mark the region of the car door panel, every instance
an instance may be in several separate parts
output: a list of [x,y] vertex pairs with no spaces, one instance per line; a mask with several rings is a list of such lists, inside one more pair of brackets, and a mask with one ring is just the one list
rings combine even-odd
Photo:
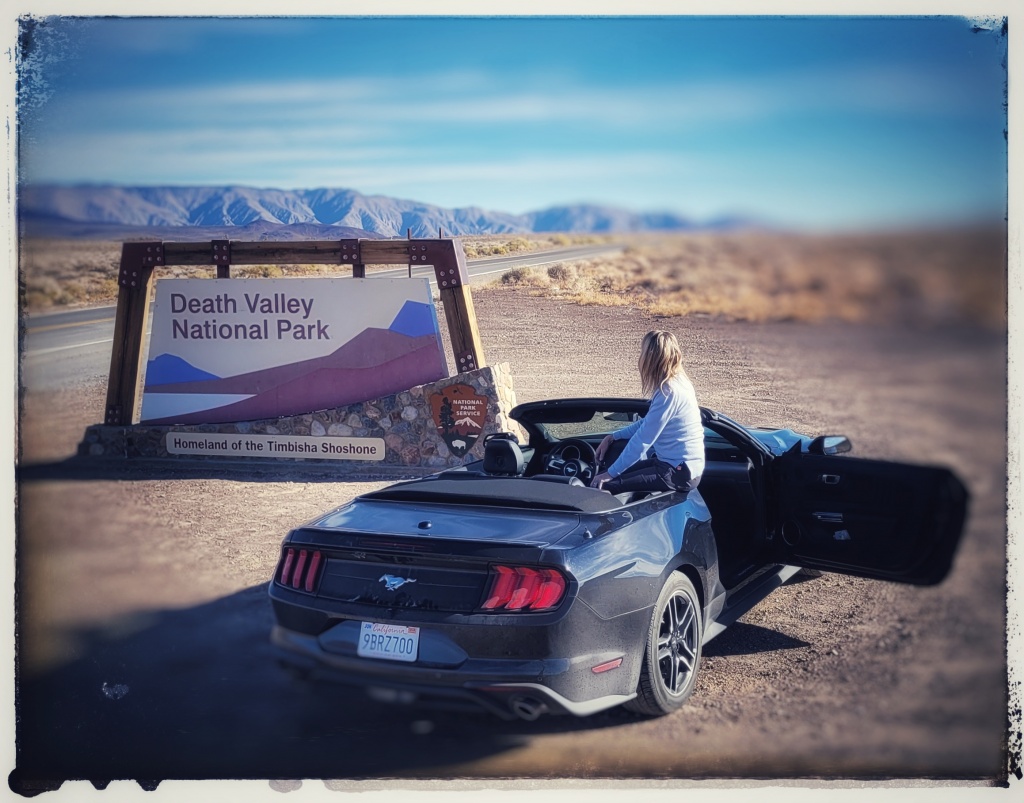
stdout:
[[772,465],[777,491],[780,558],[787,562],[811,568],[915,584],[935,584],[946,576],[962,531],[968,495],[962,483],[947,469],[837,456],[812,455],[794,450],[776,459]]

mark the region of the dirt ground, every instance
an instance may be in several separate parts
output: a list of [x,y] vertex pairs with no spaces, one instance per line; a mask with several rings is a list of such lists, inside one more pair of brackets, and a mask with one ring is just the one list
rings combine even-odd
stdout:
[[296,685],[271,664],[266,638],[270,617],[265,591],[284,532],[319,512],[382,483],[265,467],[255,476],[200,470],[71,470],[58,462],[72,454],[85,426],[100,420],[105,389],[102,378],[58,393],[25,395],[19,492],[20,692],[19,771],[26,780],[60,777],[609,778],[966,778],[986,785],[1006,776],[1008,731],[1005,635],[1006,335],[974,329],[930,329],[833,323],[733,323],[712,317],[659,318],[624,307],[578,307],[504,288],[474,292],[486,360],[511,364],[519,402],[558,396],[639,394],[635,365],[640,336],[650,328],[668,328],[680,337],[700,402],[746,423],[849,435],[856,455],[952,466],[972,492],[967,529],[950,577],[938,587],[918,588],[830,575],[785,586],[707,646],[697,690],[685,708],[666,718],[644,721],[615,710],[584,720],[550,717],[524,724],[380,705],[348,690],[314,692]]

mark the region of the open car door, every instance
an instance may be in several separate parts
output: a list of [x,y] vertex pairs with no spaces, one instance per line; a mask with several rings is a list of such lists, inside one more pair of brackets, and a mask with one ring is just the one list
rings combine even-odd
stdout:
[[776,529],[780,562],[821,570],[925,586],[941,582],[949,572],[964,524],[968,494],[960,480],[948,469],[802,452],[797,448],[774,459],[769,467],[775,482],[778,520]]

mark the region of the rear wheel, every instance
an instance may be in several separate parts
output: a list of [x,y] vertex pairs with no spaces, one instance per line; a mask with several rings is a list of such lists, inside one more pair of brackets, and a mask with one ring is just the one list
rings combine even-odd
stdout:
[[651,716],[660,716],[673,712],[682,706],[694,688],[701,657],[702,619],[698,596],[692,582],[683,574],[675,573],[667,581],[656,604],[649,631],[637,691],[637,697],[624,705],[629,710]]

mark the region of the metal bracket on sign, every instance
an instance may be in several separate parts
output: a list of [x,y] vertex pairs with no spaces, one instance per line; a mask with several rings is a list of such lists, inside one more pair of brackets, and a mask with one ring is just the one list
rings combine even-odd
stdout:
[[429,264],[436,264],[431,251],[426,243],[417,242],[413,242],[408,246],[409,260],[410,267],[425,266]]
[[444,289],[458,286],[461,282],[456,268],[441,268],[435,265],[435,275],[438,287]]
[[457,372],[461,373],[469,371],[476,370],[477,366],[475,360],[474,354],[470,351],[466,351],[457,355],[456,358],[458,362]]
[[231,244],[229,240],[214,240],[211,242],[212,254],[212,263],[218,265],[231,265]]
[[462,251],[456,251],[449,241],[414,241],[409,244],[409,257],[411,266],[430,265],[434,267],[438,289],[448,289],[468,283],[468,275],[464,260],[457,259]]
[[128,288],[140,286],[146,279],[146,275],[154,266],[164,265],[164,248],[162,242],[141,242],[124,244],[124,257],[118,278],[118,286]]
[[342,239],[340,242],[340,247],[339,264],[363,264],[360,255],[360,247],[358,239]]
[[106,425],[118,425],[122,423],[121,412],[122,414],[122,406],[117,404],[107,405],[105,421]]

